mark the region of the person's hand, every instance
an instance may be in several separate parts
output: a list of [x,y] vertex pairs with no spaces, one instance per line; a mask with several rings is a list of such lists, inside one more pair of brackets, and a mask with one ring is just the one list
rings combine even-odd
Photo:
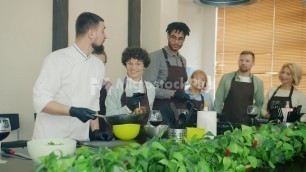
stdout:
[[92,137],[92,140],[101,141],[111,141],[113,138],[113,133],[109,132],[103,132],[98,129],[97,129],[93,131],[92,135],[91,139]]
[[96,112],[86,108],[71,107],[69,111],[70,116],[75,117],[82,121],[84,123],[91,119],[92,120],[96,119],[97,117],[95,116]]
[[194,112],[199,110],[197,109],[196,106],[194,102],[189,100],[187,103],[187,108],[190,114],[191,113],[192,114]]
[[184,103],[189,100],[190,100],[190,96],[187,94],[179,90],[175,91],[175,92],[173,97],[177,100],[183,103]]
[[140,101],[144,96],[146,94],[142,93],[134,93],[130,100],[130,102],[126,105],[131,111],[135,111],[133,110],[138,106]]
[[264,115],[264,118],[269,119],[270,118],[270,114],[268,113]]

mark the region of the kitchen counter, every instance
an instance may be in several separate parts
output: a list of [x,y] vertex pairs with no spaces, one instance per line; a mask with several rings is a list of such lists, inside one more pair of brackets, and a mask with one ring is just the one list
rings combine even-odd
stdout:
[[[0,167],[1,171],[6,172],[16,172],[20,171],[25,172],[30,172],[34,171],[35,167],[35,163],[31,160],[22,159],[14,157],[8,157],[3,155],[1,156],[2,160],[7,160],[7,163],[3,164],[0,164]],[[19,152],[23,153],[28,154],[28,152],[26,148],[14,148],[15,152]]]

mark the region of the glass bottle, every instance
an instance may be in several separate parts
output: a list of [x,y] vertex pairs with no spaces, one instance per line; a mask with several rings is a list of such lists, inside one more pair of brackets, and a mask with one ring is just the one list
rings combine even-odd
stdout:
[[208,111],[208,105],[209,107],[208,102],[204,102],[204,106],[203,111]]

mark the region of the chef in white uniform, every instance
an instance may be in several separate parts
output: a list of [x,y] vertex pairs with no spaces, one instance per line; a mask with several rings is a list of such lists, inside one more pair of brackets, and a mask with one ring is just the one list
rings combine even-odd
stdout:
[[37,116],[34,128],[33,139],[46,138],[69,138],[79,140],[88,140],[90,123],[93,131],[99,129],[98,119],[97,121],[95,114],[99,109],[99,94],[104,76],[104,65],[98,58],[91,54],[95,48],[101,46],[104,42],[106,38],[104,21],[100,16],[88,12],[84,12],[77,17],[76,26],[76,38],[75,42],[72,46],[53,52],[45,59],[40,73],[33,90],[33,103]]

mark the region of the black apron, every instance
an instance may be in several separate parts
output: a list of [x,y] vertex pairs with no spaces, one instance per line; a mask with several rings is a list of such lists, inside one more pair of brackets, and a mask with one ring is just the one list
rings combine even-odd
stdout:
[[[200,92],[201,98],[202,99],[198,101],[198,100],[191,99],[193,100],[191,100],[196,106],[196,110],[197,108],[199,112],[200,111],[203,109],[205,101],[203,96]],[[193,112],[190,117],[188,121],[188,124],[186,125],[191,126],[196,126],[197,124],[197,111],[193,111]]]
[[223,122],[229,122],[246,124],[250,124],[251,120],[251,119],[247,114],[247,109],[248,105],[252,105],[253,103],[254,91],[254,82],[252,77],[252,83],[240,82],[235,81],[236,73],[231,82],[231,84],[229,92],[224,102],[223,111],[224,115],[220,117],[220,121]]
[[[146,114],[142,114],[147,116],[145,118],[145,119],[141,125],[140,131],[138,135],[135,139],[138,143],[145,143],[147,140],[147,135],[143,127],[143,125],[146,125],[148,121],[150,112],[150,107],[147,94],[147,90],[144,80],[143,83],[145,95],[141,100],[140,102],[140,106],[142,106],[146,108]],[[126,77],[124,80],[123,91],[123,93],[122,93],[120,101],[121,101],[121,105],[122,107],[126,105],[130,102],[131,97],[126,97],[126,93],[125,91],[127,79]]]
[[279,86],[275,91],[268,102],[267,109],[270,115],[270,120],[272,120],[277,119],[278,113],[277,107],[282,108],[284,108],[286,105],[286,101],[289,101],[289,107],[292,108],[292,103],[291,99],[294,88],[292,85],[291,88],[290,93],[288,97],[283,97],[275,96],[275,95],[280,88],[282,86]]
[[[162,48],[163,54],[164,52],[164,57],[166,60],[167,65],[168,69],[168,77],[166,81],[164,83],[162,87],[162,88],[172,90],[179,90],[183,92],[185,92],[184,89],[185,84],[188,78],[185,65],[184,64],[182,58],[179,57],[181,61],[182,65],[182,67],[178,66],[171,66],[169,60],[168,62],[168,57],[167,53],[164,48]],[[169,99],[160,99],[156,98],[154,101],[153,109],[156,110],[160,110],[160,107],[163,105],[170,104],[170,102],[173,102],[175,105],[177,109],[187,109],[187,107],[186,103],[182,103],[177,100],[173,98]]]
[[[105,102],[107,94],[107,92],[106,85],[111,83],[107,82],[102,87],[100,91],[100,95],[99,102],[100,111],[98,111],[98,113],[105,116],[106,112]],[[113,133],[113,130],[112,125],[108,124],[105,119],[106,118],[98,118],[99,123],[99,127],[100,131],[104,132],[108,132]],[[89,130],[89,134],[90,140],[93,140],[92,132],[90,128]]]
[[[106,82],[108,83],[105,83],[102,87],[100,91],[100,96],[99,101],[100,111],[98,113],[102,115],[105,115],[106,114],[105,99],[106,101],[107,92],[106,85],[111,83]],[[104,132],[112,132],[113,130],[111,125],[106,122],[105,118],[99,118],[99,122],[100,130]]]

